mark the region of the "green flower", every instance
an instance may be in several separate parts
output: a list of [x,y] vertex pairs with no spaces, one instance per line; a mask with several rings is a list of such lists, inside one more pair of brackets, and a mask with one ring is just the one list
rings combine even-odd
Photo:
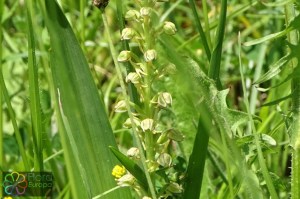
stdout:
[[170,22],[165,22],[163,28],[164,32],[169,35],[173,35],[175,34],[177,30],[174,23]]
[[114,108],[116,110],[114,111],[118,113],[125,112],[127,111],[126,103],[125,100],[122,100],[120,101],[116,104]]
[[155,130],[154,129],[154,123],[153,119],[146,118],[148,119],[144,119],[141,123],[141,127],[144,132],[149,131]]
[[147,17],[150,16],[151,10],[151,8],[149,7],[143,7],[140,9],[140,13],[143,17]]
[[124,28],[122,31],[121,36],[121,40],[129,40],[133,38],[135,34],[135,31],[131,28]]
[[121,51],[117,59],[119,62],[126,62],[130,60],[131,58],[131,52],[129,51]]
[[144,53],[144,58],[146,62],[150,62],[156,59],[157,58],[157,54],[156,50],[152,49],[148,50]]
[[171,107],[172,103],[172,98],[171,94],[167,92],[162,92],[164,93],[160,93],[158,96],[157,102],[159,106],[164,107],[164,108],[168,106],[169,104]]
[[135,147],[131,147],[127,152],[127,156],[133,158],[139,159],[140,158],[140,154],[139,149]]
[[131,72],[127,75],[126,80],[127,83],[130,82],[134,84],[139,84],[140,82],[141,77],[140,76],[138,73],[134,72]]
[[136,20],[140,18],[140,13],[138,11],[134,10],[130,10],[128,11],[127,11],[125,15],[125,19],[129,21],[134,20]]

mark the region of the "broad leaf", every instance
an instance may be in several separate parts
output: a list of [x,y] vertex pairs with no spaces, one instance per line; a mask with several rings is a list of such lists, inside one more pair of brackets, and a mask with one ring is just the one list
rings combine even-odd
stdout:
[[[98,92],[90,72],[89,67],[78,42],[66,18],[55,0],[45,0],[45,13],[46,23],[51,39],[51,69],[52,73],[57,105],[56,109],[60,124],[60,132],[66,160],[67,169],[70,181],[73,198],[91,198],[104,192],[116,186],[116,183],[111,174],[112,167],[117,163],[117,159],[110,153],[109,146],[116,146],[113,133],[103,104],[99,97]],[[119,189],[102,198],[108,199],[131,198],[128,189]]]

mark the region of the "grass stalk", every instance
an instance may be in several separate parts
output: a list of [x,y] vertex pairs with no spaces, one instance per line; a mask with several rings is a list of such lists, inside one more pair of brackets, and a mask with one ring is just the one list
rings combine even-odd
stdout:
[[205,33],[208,45],[211,50],[212,46],[211,39],[210,29],[210,25],[208,17],[209,17],[209,14],[207,6],[207,1],[202,1],[203,7],[204,24],[205,29]]
[[221,5],[221,11],[220,16],[217,33],[215,42],[216,42],[213,50],[211,59],[210,60],[209,77],[213,79],[216,83],[217,87],[219,90],[222,88],[220,79],[219,75],[220,71],[221,58],[222,54],[222,48],[225,32],[226,23],[227,7],[227,0],[222,0]]
[[[291,136],[290,140],[292,148],[292,157],[291,180],[291,199],[300,199],[300,136],[300,79],[300,64],[299,66],[300,56],[297,51],[297,58],[291,59],[290,65],[293,70],[293,76],[291,84],[292,100],[292,104],[293,122],[290,134]],[[285,6],[285,11],[286,23],[289,24],[294,19],[296,15],[294,5],[293,3],[290,3]],[[291,31],[288,33],[287,38],[290,44],[294,45],[299,46],[299,39],[298,35],[300,31],[299,27],[297,30]],[[298,58],[298,63],[297,61]]]
[[104,24],[104,25],[108,39],[109,44],[112,58],[116,67],[117,73],[120,83],[122,89],[122,93],[125,99],[126,103],[126,107],[131,121],[133,133],[135,139],[137,144],[138,149],[142,152],[140,153],[141,157],[141,160],[142,164],[147,180],[150,192],[152,198],[155,199],[157,198],[154,186],[149,172],[146,163],[146,158],[143,152],[141,151],[144,151],[142,145],[141,141],[139,137],[138,132],[136,132],[136,126],[134,121],[134,117],[130,107],[128,96],[126,92],[126,87],[123,79],[122,72],[119,62],[117,60],[117,54],[113,44],[110,31],[106,17],[105,13],[103,11],[102,16],[102,17]]
[[211,51],[209,47],[209,43],[208,42],[206,36],[204,32],[200,21],[199,18],[196,8],[195,1],[193,0],[189,0],[189,3],[193,12],[194,17],[196,24],[197,29],[199,33],[201,41],[203,42],[203,46],[207,57],[210,62],[211,59]]
[[32,22],[33,10],[33,5],[32,1],[27,1],[27,9],[28,31],[28,73],[29,79],[30,101],[30,110],[32,123],[33,129],[32,127],[34,138],[34,142],[35,142],[34,146],[35,151],[34,158],[34,171],[43,171],[43,135],[42,126],[41,113],[39,93],[38,69],[36,61],[35,48],[35,40],[33,26]]
[[187,178],[188,178],[183,197],[185,199],[195,198],[199,198],[200,196],[204,174],[205,163],[206,161],[206,157],[208,150],[208,146],[210,130],[212,125],[211,121],[212,121],[210,113],[205,104],[203,103],[200,111],[201,115],[198,123],[198,127],[196,136],[194,141],[194,145],[192,153],[189,159],[189,162],[187,170]]
[[8,112],[10,116],[14,130],[14,131],[18,145],[22,159],[22,160],[24,167],[25,170],[29,171],[31,167],[30,167],[26,154],[26,152],[22,138],[21,133],[18,126],[16,119],[15,113],[12,107],[11,100],[6,86],[5,83],[3,75],[2,70],[0,70],[0,84],[2,88],[2,92],[4,99],[5,103],[6,102],[8,110]]

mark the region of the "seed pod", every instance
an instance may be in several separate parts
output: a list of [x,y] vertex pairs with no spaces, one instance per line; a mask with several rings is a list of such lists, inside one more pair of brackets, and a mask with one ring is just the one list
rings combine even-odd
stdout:
[[108,4],[109,2],[109,0],[93,0],[93,5],[94,5],[98,8],[103,11]]

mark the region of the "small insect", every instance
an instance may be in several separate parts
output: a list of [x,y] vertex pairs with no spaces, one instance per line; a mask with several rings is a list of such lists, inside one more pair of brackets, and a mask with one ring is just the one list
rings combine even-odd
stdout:
[[94,5],[98,8],[103,11],[108,4],[109,2],[109,0],[93,0],[93,5]]

